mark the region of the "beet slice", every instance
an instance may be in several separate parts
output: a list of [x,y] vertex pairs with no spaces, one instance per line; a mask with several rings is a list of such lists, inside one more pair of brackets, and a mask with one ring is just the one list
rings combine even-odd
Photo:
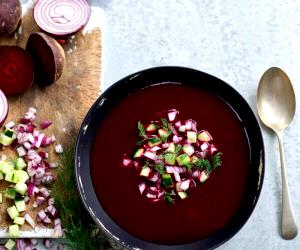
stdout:
[[31,56],[23,49],[17,46],[0,46],[0,88],[4,93],[4,94],[8,96],[20,94],[24,92],[32,85],[34,77],[34,73],[33,62]]
[[21,20],[22,12],[22,8],[21,4],[19,0],[0,0],[0,35],[8,35],[14,32],[18,27]]
[[50,85],[55,82],[61,77],[63,70],[65,62],[65,54],[63,49],[59,43],[53,38],[43,33],[39,32],[30,35],[26,46],[26,50],[30,53],[34,61],[35,81],[40,87],[44,87]]
[[87,0],[39,0],[36,4],[34,8],[34,18],[37,24],[41,29],[50,34],[57,37],[63,37],[71,35],[75,33],[79,30],[86,25],[90,17],[91,11]]

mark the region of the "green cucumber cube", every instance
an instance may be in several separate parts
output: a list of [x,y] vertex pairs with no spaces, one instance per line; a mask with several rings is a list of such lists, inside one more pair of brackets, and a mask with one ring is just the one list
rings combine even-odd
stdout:
[[191,158],[191,163],[193,164],[197,164],[195,163],[199,162],[199,158],[197,156],[193,155]]
[[5,180],[9,182],[13,182],[13,176],[14,172],[7,172],[5,175]]
[[187,140],[191,143],[196,143],[197,141],[197,136],[196,132],[192,131],[188,131],[187,134]]
[[140,174],[140,176],[149,177],[149,175],[151,171],[151,170],[148,166],[144,166],[141,171]]
[[10,225],[9,228],[9,235],[12,237],[19,237],[20,235],[19,225],[15,224],[14,225]]
[[135,158],[139,158],[143,156],[144,150],[143,148],[140,148],[135,151],[137,152],[135,152],[133,157]]
[[149,124],[146,128],[146,131],[149,132],[155,132],[157,128],[157,126],[156,125],[152,123],[153,124]]
[[9,250],[12,250],[15,246],[16,244],[14,240],[10,239],[8,239],[8,240],[4,246]]
[[27,172],[23,170],[16,170],[14,172],[13,181],[14,183],[21,182],[19,183],[24,183],[30,178]]
[[194,147],[191,145],[184,145],[182,149],[184,153],[185,153],[190,156],[195,152]]
[[13,130],[9,128],[5,128],[4,133],[6,136],[12,138],[14,134],[15,134]]
[[151,147],[157,146],[161,144],[162,142],[160,138],[156,137],[153,137],[148,140],[148,145]]
[[167,131],[163,129],[159,129],[158,132],[159,136],[164,140],[168,138],[169,135]]
[[17,206],[12,206],[8,208],[7,207],[7,211],[9,216],[13,221],[14,219],[14,218],[19,216],[19,213],[16,207]]
[[189,164],[191,162],[191,158],[186,154],[183,154],[179,155],[176,159],[176,160],[179,166],[183,166]]
[[168,153],[164,155],[165,163],[169,165],[175,165],[176,161],[176,154],[170,153]]
[[178,192],[179,197],[182,199],[188,198],[187,197],[187,193],[185,192]]
[[204,130],[200,131],[200,132],[197,137],[200,142],[210,142],[208,141],[212,140],[212,138],[208,131]]
[[203,183],[208,179],[209,175],[204,171],[202,171],[199,177],[199,181],[202,183]]
[[21,182],[18,182],[15,186],[15,191],[20,194],[22,195],[26,195],[25,194],[27,190],[28,189],[26,184]]
[[172,187],[173,185],[173,183],[172,178],[170,174],[163,174],[162,177],[162,182],[164,186],[168,188],[168,187]]
[[18,211],[18,212],[22,212],[26,210],[25,202],[24,199],[21,199],[17,200],[16,198],[15,203],[15,205]]
[[23,158],[18,157],[15,162],[15,165],[16,169],[20,170],[25,168],[27,165]]
[[4,146],[8,146],[14,141],[16,137],[14,136],[15,134],[11,137],[8,136],[3,133],[1,133],[0,136],[0,143]]
[[25,222],[25,218],[21,217],[15,217],[14,219],[14,223],[20,225],[24,225]]
[[171,142],[169,146],[166,150],[166,152],[175,153],[175,145],[172,141],[172,144]]
[[1,161],[0,164],[0,169],[3,174],[7,174],[9,172],[13,172],[14,168],[14,165],[13,164],[9,162]]
[[5,191],[4,196],[9,199],[15,199],[16,195],[16,192],[14,188],[10,187],[8,187]]

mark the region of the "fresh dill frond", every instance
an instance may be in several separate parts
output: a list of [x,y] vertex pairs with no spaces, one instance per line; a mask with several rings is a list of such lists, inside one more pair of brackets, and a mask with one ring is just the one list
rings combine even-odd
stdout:
[[161,120],[162,126],[162,130],[163,128],[166,132],[167,130],[168,135],[170,135],[172,133],[173,129],[172,125],[168,123],[167,119],[163,118]]
[[144,140],[147,139],[146,130],[143,124],[139,121],[138,120],[138,125],[137,125],[139,132],[139,136],[143,138]]
[[52,194],[55,200],[55,204],[59,211],[62,224],[65,231],[65,238],[59,240],[70,249],[81,250],[89,249],[94,250],[104,249],[104,245],[108,244],[105,236],[101,229],[91,219],[84,207],[79,196],[76,185],[74,169],[74,145],[69,148],[67,148],[60,158],[60,168],[58,168],[56,181],[53,186],[52,190]]
[[200,159],[198,160],[194,163],[196,167],[200,170],[204,169],[208,172],[211,172],[212,168],[212,167],[210,163],[207,159]]
[[163,163],[159,163],[155,165],[154,166],[155,170],[161,175],[165,173],[165,171]]
[[178,144],[176,144],[175,147],[175,153],[176,155],[179,154],[182,148],[182,145]]
[[176,203],[175,202],[175,198],[172,197],[175,196],[170,193],[166,192],[164,194],[164,199],[167,203],[172,204]]
[[216,154],[212,156],[212,161],[213,169],[215,169],[221,166],[222,165],[222,161],[221,157],[222,153],[220,152],[216,153]]

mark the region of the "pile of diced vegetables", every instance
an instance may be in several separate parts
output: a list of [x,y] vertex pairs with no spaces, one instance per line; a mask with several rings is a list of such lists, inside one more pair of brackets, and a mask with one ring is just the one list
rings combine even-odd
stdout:
[[189,119],[184,121],[179,119],[179,110],[172,109],[167,112],[167,118],[162,118],[158,121],[151,122],[145,126],[139,121],[137,125],[140,139],[137,143],[138,147],[132,157],[124,155],[122,165],[127,168],[133,168],[139,172],[140,180],[138,187],[139,193],[152,202],[167,201],[165,202],[174,203],[176,199],[184,199],[188,197],[188,192],[191,188],[195,188],[199,183],[204,183],[215,169],[222,165],[221,156],[222,154],[213,143],[213,139],[210,133],[206,130],[198,130],[196,121]]
[[[12,120],[4,126],[3,132],[0,133],[0,144],[5,147],[8,146],[16,152],[17,158],[9,160],[3,154],[0,163],[0,180],[8,182],[8,186],[4,192],[4,196],[0,192],[0,203],[4,201],[11,205],[7,209],[7,213],[10,219],[9,234],[12,237],[19,237],[21,233],[19,228],[27,222],[34,230],[36,227],[36,221],[42,225],[48,225],[54,229],[54,234],[59,237],[63,235],[63,232],[57,210],[54,205],[54,200],[51,196],[51,190],[47,188],[55,179],[52,169],[58,167],[58,162],[49,162],[49,155],[47,151],[47,147],[56,141],[54,135],[48,136],[43,131],[53,123],[49,121],[42,121],[39,126],[35,123],[36,117],[36,111],[33,107],[29,109],[16,125]],[[31,207],[38,209],[41,207],[36,218],[32,218],[26,210]],[[61,144],[56,144],[55,149],[56,153],[62,153],[63,151]],[[7,244],[6,248],[12,248],[14,241],[10,240]]]

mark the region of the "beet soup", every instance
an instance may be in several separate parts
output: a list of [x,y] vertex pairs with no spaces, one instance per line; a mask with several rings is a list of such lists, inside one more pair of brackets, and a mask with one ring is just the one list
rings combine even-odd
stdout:
[[[141,239],[159,244],[171,245],[188,243],[206,238],[226,225],[237,211],[241,203],[246,190],[250,161],[250,151],[248,141],[240,119],[227,103],[214,94],[195,87],[177,83],[163,83],[150,86],[135,92],[120,101],[109,113],[102,122],[93,143],[91,154],[91,176],[96,194],[103,208],[118,225],[131,234]],[[139,181],[139,176],[134,169],[128,170],[121,165],[124,153],[131,156],[136,148],[136,143],[138,139],[137,122],[141,121],[146,124],[161,117],[159,112],[171,110],[170,109],[178,110],[182,119],[192,119],[197,121],[199,130],[204,129],[210,132],[218,148],[222,153],[222,166],[212,172],[208,180],[204,183],[197,183],[197,187],[189,191],[189,197],[174,204],[163,202],[152,203],[140,194],[138,187]]]

